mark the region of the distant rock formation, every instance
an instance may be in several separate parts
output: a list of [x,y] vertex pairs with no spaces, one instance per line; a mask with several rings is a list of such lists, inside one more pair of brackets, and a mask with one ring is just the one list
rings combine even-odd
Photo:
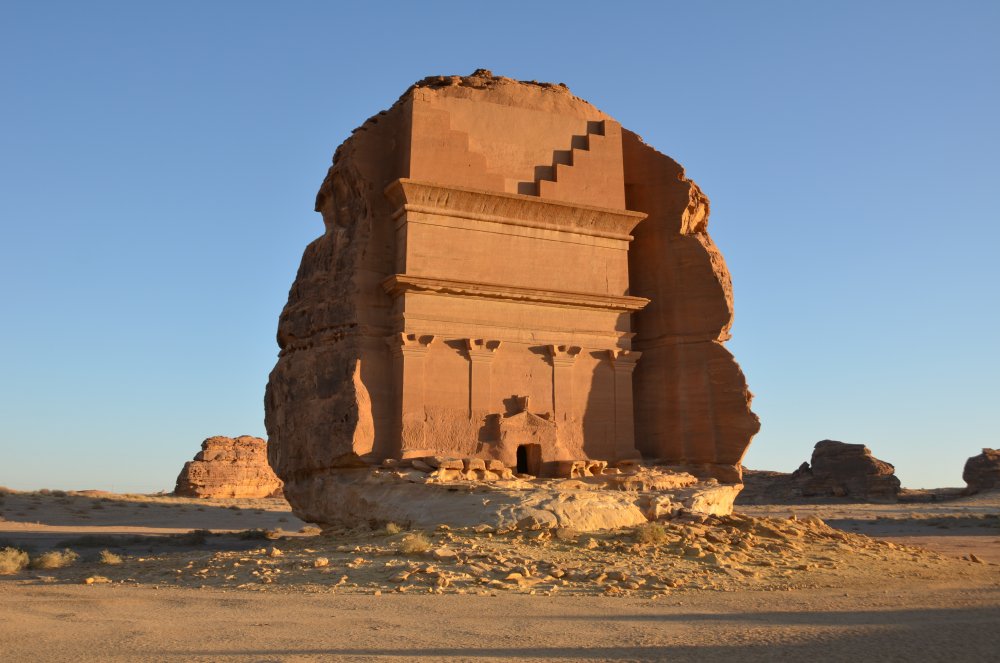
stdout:
[[963,480],[967,483],[966,494],[972,494],[987,490],[1000,489],[1000,449],[983,448],[982,453],[968,459],[963,470]]
[[745,489],[736,502],[744,504],[779,502],[805,498],[842,498],[860,500],[896,500],[900,491],[900,481],[894,474],[894,466],[873,456],[871,450],[862,444],[851,444],[830,440],[824,440],[816,443],[810,463],[803,463],[793,474],[743,469],[743,476]]
[[204,440],[194,460],[186,463],[178,477],[174,493],[179,496],[207,498],[257,498],[282,496],[282,482],[268,465],[266,440],[250,436],[241,436],[234,438],[215,436]]

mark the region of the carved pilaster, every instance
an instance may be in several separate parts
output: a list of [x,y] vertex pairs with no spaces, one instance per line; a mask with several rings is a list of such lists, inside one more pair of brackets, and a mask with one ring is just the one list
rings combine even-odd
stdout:
[[642,353],[636,351],[613,349],[608,351],[613,374],[614,424],[615,452],[618,459],[634,457],[638,455],[635,445],[632,375],[636,365]]
[[394,384],[397,390],[395,395],[398,408],[397,432],[400,443],[400,455],[405,458],[408,452],[418,452],[425,449],[425,421],[424,400],[425,378],[425,357],[435,338],[434,336],[401,333],[390,336],[387,340],[393,354],[393,365],[395,376]]
[[568,419],[572,412],[573,400],[573,388],[572,369],[576,358],[581,351],[581,347],[562,345],[547,345],[553,368],[552,391],[552,404],[553,416],[556,421]]
[[465,339],[468,356],[470,363],[470,369],[469,418],[473,417],[475,412],[480,412],[491,409],[492,399],[492,362],[495,354],[501,345],[501,341],[481,339]]

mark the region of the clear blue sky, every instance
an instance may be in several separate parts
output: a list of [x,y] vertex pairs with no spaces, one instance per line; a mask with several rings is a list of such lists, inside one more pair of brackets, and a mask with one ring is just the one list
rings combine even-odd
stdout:
[[983,446],[1000,446],[997,255],[1000,245],[1000,2],[362,2],[7,2],[0,3],[0,484],[18,488],[170,489],[181,466],[209,434],[264,434],[262,400],[265,381],[276,357],[275,327],[303,249],[323,228],[312,202],[335,148],[362,120],[391,104],[413,81],[434,74],[466,74],[481,66],[514,78],[562,82],[680,161],[713,200],[710,230],[733,271],[737,312],[731,348],[747,374],[763,426],[746,460],[751,467],[792,471],[823,437],[868,444],[911,487],[960,485],[963,462]]

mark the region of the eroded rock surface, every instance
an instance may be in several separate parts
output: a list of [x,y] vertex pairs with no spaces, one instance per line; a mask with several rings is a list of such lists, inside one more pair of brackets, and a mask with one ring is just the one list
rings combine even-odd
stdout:
[[211,498],[258,498],[282,495],[282,482],[275,474],[267,461],[267,441],[257,437],[241,436],[234,438],[216,436],[204,440],[194,459],[185,464],[178,478],[174,493],[179,496]]
[[310,484],[309,509],[301,517],[328,525],[345,526],[392,522],[412,527],[489,527],[498,531],[567,528],[583,532],[628,527],[693,514],[730,515],[733,502],[742,486],[709,481],[699,482],[694,476],[638,466],[622,472],[612,468],[599,475],[570,479],[503,478],[490,470],[449,467],[446,461],[436,468],[419,459],[398,462],[373,470],[369,468],[346,469],[319,477]]
[[895,500],[900,493],[900,481],[894,474],[894,466],[874,457],[870,449],[862,444],[851,444],[830,440],[824,440],[816,443],[810,463],[804,463],[793,473],[743,470],[745,489],[738,502],[745,504],[791,501],[803,498],[833,498],[857,500]]
[[323,523],[337,519],[339,506],[316,489],[347,468],[376,466],[386,459],[474,458],[538,476],[585,475],[593,461],[615,463],[646,458],[735,485],[740,482],[740,461],[759,425],[743,373],[725,346],[732,320],[732,290],[726,264],[707,232],[709,201],[681,166],[560,85],[519,82],[481,70],[468,77],[432,77],[416,83],[389,109],[371,118],[338,148],[316,201],[326,232],[307,247],[278,326],[279,359],[269,379],[265,401],[270,459],[296,512]]
[[968,459],[963,469],[963,479],[967,484],[966,493],[971,494],[988,490],[1000,489],[1000,449],[983,448],[982,453]]
[[823,495],[869,499],[894,499],[900,490],[900,481],[894,474],[894,466],[873,456],[871,450],[863,444],[851,444],[830,440],[824,440],[817,443],[813,452],[810,470],[811,476],[805,484],[803,491],[806,496]]

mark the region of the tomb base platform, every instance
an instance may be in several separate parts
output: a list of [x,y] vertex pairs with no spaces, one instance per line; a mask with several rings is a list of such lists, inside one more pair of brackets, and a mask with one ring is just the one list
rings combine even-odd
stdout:
[[716,480],[700,481],[690,474],[640,466],[627,473],[611,473],[581,478],[541,479],[522,475],[506,479],[487,480],[459,477],[437,470],[416,469],[402,461],[402,465],[338,470],[285,487],[290,503],[309,507],[295,509],[296,516],[325,527],[369,525],[375,527],[391,522],[408,528],[469,527],[498,532],[566,528],[582,532],[628,527],[690,514],[729,515],[743,484],[719,484]]

